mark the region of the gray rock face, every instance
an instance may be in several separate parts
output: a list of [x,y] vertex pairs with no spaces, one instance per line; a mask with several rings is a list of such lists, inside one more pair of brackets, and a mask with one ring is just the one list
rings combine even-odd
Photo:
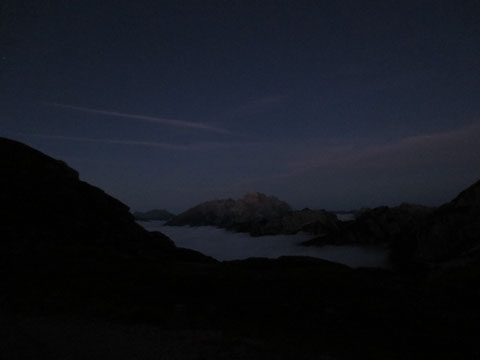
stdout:
[[249,193],[239,200],[227,199],[209,201],[198,205],[180,214],[166,224],[173,226],[182,226],[186,225],[195,226],[215,226],[234,231],[247,232],[254,236],[284,234],[294,234],[300,231],[304,231],[316,234],[328,232],[337,227],[337,221],[335,215],[322,210],[315,210],[305,209],[301,211],[295,211],[286,203],[273,196],[269,196],[259,193]]

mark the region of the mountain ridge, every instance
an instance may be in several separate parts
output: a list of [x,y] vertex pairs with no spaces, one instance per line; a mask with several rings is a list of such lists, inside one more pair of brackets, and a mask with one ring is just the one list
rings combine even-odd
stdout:
[[269,196],[256,192],[252,192],[239,199],[221,199],[203,202],[181,213],[168,222],[167,226],[214,226],[237,232],[246,232],[254,236],[285,234],[294,234],[302,231],[317,234],[331,231],[336,228],[338,222],[335,215],[324,210],[312,210],[307,208],[302,210],[293,210],[290,205],[274,196]]

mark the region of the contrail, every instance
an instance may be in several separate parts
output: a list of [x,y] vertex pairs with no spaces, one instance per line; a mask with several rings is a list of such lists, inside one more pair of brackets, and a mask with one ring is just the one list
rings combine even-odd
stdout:
[[99,138],[78,137],[66,136],[61,136],[41,134],[25,133],[16,133],[17,135],[26,136],[30,136],[49,139],[53,139],[73,141],[84,142],[102,143],[109,144],[131,145],[151,147],[155,147],[172,150],[190,150],[189,146],[182,146],[165,143],[130,140],[122,140]]
[[227,134],[232,134],[229,130],[208,125],[207,124],[184,121],[172,119],[168,119],[149,116],[135,114],[131,114],[112,111],[101,110],[64,104],[54,103],[45,103],[45,104],[61,108],[74,110],[94,114],[116,117],[126,118],[139,120],[161,124],[170,126],[186,128],[191,128],[198,129],[220,133]]

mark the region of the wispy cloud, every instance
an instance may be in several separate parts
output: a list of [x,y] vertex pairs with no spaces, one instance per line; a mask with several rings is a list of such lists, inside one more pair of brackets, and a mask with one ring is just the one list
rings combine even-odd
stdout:
[[399,166],[407,167],[429,163],[452,162],[457,163],[475,158],[480,158],[480,123],[474,123],[469,126],[448,131],[417,135],[403,138],[389,143],[358,146],[351,145],[326,148],[322,147],[307,153],[299,154],[297,159],[291,164],[299,171],[313,169],[318,167],[331,166],[340,167],[344,166],[361,165],[370,167]]
[[480,123],[475,123],[468,126],[448,131],[417,135],[401,138],[395,141],[381,144],[369,144],[362,140],[360,144],[326,145],[319,140],[316,144],[308,143],[294,144],[290,146],[274,146],[265,152],[278,154],[285,151],[287,159],[275,174],[245,178],[229,184],[227,188],[257,188],[274,183],[288,182],[289,180],[300,179],[305,182],[309,179],[328,178],[349,174],[354,178],[366,173],[373,174],[379,174],[394,169],[406,173],[414,173],[419,169],[436,167],[467,166],[480,163]]
[[132,114],[114,111],[102,110],[57,103],[44,103],[47,105],[70,110],[79,111],[92,114],[109,116],[114,117],[131,119],[155,123],[169,126],[202,130],[225,134],[232,134],[229,130],[202,123],[191,122],[173,119],[162,118],[136,114]]

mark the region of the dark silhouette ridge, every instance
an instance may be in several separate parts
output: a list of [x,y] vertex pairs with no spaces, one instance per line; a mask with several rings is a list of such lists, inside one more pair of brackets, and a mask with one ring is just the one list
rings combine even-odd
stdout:
[[29,261],[64,261],[69,258],[77,260],[83,257],[90,260],[94,257],[111,256],[129,257],[133,256],[160,257],[174,257],[178,250],[170,239],[159,232],[149,233],[136,224],[127,206],[97,188],[79,180],[79,174],[63,162],[51,158],[21,143],[0,137],[0,166],[1,208],[2,227],[1,256],[3,266],[18,266]]
[[[478,282],[480,278],[479,261],[463,262],[433,269],[427,273],[402,274],[376,269],[353,269],[318,259],[291,257],[275,259],[253,259],[220,263],[195,252],[177,248],[161,234],[151,234],[137,226],[127,207],[98,189],[78,180],[78,174],[64,164],[24,145],[7,139],[0,139],[2,255],[0,309],[0,358],[5,359],[164,359],[357,359],[469,359],[478,357],[478,335],[480,320]],[[427,236],[443,214],[469,232],[468,223],[461,220],[463,213],[475,220],[477,187],[443,210],[439,209],[425,228]],[[471,245],[463,240],[459,260]],[[459,241],[452,232],[444,241]]]

